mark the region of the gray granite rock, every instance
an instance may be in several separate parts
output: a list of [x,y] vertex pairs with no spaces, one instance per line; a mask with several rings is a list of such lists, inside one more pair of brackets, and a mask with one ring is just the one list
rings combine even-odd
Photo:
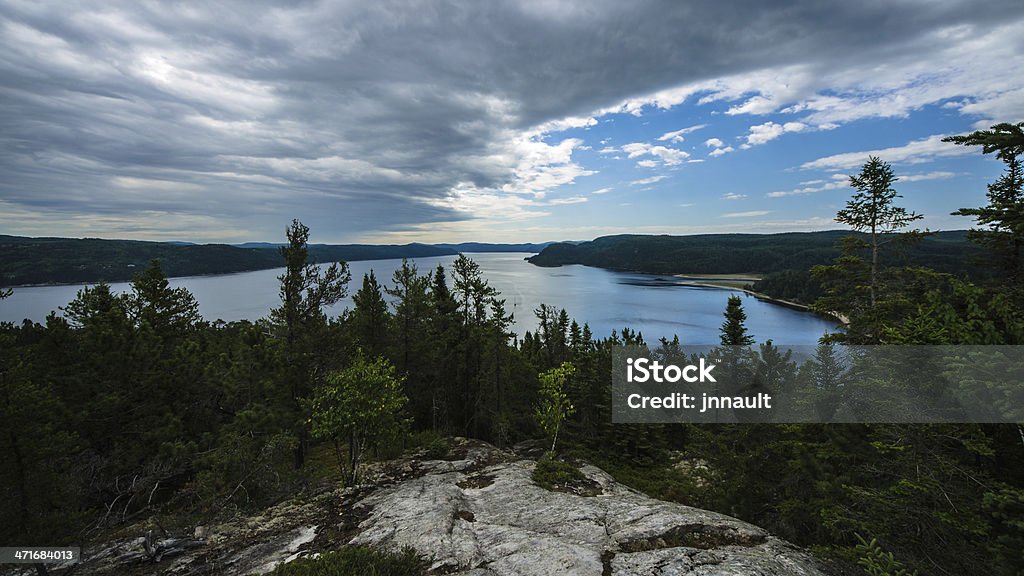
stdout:
[[374,491],[358,504],[370,510],[351,543],[396,548],[410,546],[431,559],[431,568],[441,573],[467,575],[549,575],[553,574],[610,575],[821,575],[814,561],[794,547],[759,528],[721,514],[652,499],[619,484],[598,468],[584,465],[581,469],[588,479],[600,485],[599,495],[583,496],[538,487],[530,478],[535,461],[518,459],[508,453],[506,461],[485,465],[496,456],[492,453],[485,458],[472,457],[456,462],[425,462],[425,475]]

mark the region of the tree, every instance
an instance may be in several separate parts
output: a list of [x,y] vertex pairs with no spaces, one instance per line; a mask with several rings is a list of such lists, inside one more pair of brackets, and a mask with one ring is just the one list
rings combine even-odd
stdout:
[[747,333],[745,322],[747,318],[742,306],[742,299],[738,296],[733,295],[729,296],[726,310],[724,314],[726,319],[721,326],[720,342],[724,346],[748,346],[754,343],[754,338]]
[[389,324],[389,316],[387,304],[383,297],[382,289],[372,269],[368,274],[364,274],[362,285],[353,297],[354,308],[350,317],[352,332],[357,342],[357,346],[365,350],[369,355],[374,356],[382,355],[386,349]]
[[850,176],[850,185],[857,191],[844,208],[837,213],[836,221],[848,225],[855,230],[870,233],[869,245],[871,253],[870,270],[870,299],[873,306],[876,300],[879,247],[896,239],[892,235],[924,216],[894,205],[893,201],[900,196],[891,186],[898,180],[890,165],[875,156],[871,156],[858,175]]
[[393,356],[399,372],[406,378],[406,388],[410,401],[410,409],[418,428],[427,428],[431,420],[431,387],[429,383],[430,372],[428,362],[431,351],[436,344],[429,338],[430,286],[430,276],[419,276],[416,265],[403,259],[401,268],[395,271],[392,279],[393,287],[385,290],[393,299],[394,350]]
[[345,297],[351,276],[347,264],[343,262],[332,264],[324,272],[308,259],[309,227],[294,219],[286,231],[288,245],[280,248],[286,267],[285,274],[279,275],[281,306],[272,310],[270,317],[283,333],[283,381],[289,393],[299,440],[295,455],[296,469],[304,465],[306,429],[301,425],[301,400],[309,396],[312,386],[312,376],[315,364],[314,354],[323,338],[326,327],[326,317],[323,308],[334,304]]
[[348,472],[350,482],[354,483],[358,481],[362,456],[369,445],[396,436],[405,430],[406,421],[401,417],[401,412],[408,400],[402,390],[402,379],[396,375],[395,367],[383,357],[368,360],[360,351],[349,368],[329,374],[325,382],[317,388],[312,404],[312,413],[309,424],[314,437],[333,441],[340,451],[340,441],[347,439],[349,449]]
[[541,428],[552,438],[551,451],[554,452],[560,428],[563,422],[576,411],[565,392],[566,380],[574,374],[575,370],[574,365],[568,362],[563,362],[560,366],[541,373],[538,376],[541,385],[540,390],[540,400],[535,412],[536,419]]
[[992,126],[990,130],[979,130],[970,134],[946,137],[942,141],[968,146],[982,146],[984,155],[995,152],[998,159],[1007,161],[1024,153],[1024,122],[1015,124],[1003,123]]
[[126,304],[129,315],[139,326],[147,326],[161,335],[181,332],[195,327],[201,320],[198,304],[193,295],[185,288],[170,288],[169,282],[161,267],[159,260],[152,260],[149,266],[143,271],[137,274],[132,281],[132,293],[126,298]]
[[983,228],[970,230],[967,237],[994,252],[1000,261],[1000,266],[1012,282],[1020,282],[1024,277],[1024,256],[1021,251],[1024,247],[1024,172],[1021,161],[1016,155],[1007,153],[1003,157],[1006,167],[1004,174],[994,182],[988,185],[988,205],[980,208],[962,208],[952,213],[954,215],[973,216]]

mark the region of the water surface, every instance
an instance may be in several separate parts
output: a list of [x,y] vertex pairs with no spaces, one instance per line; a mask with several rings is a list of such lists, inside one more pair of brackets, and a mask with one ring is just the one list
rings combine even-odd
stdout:
[[[685,344],[716,344],[727,299],[730,295],[741,294],[748,318],[747,327],[759,342],[770,338],[780,344],[813,344],[826,331],[836,331],[836,323],[810,313],[760,301],[739,291],[678,285],[680,280],[664,275],[656,276],[617,272],[577,265],[549,268],[537,267],[525,261],[526,253],[478,253],[467,255],[479,264],[483,274],[506,301],[506,309],[514,315],[517,335],[536,328],[535,310],[543,303],[564,309],[581,324],[589,323],[595,336],[606,336],[625,327],[640,331],[648,342],[677,334]],[[171,286],[189,289],[199,302],[202,315],[209,320],[254,320],[266,316],[271,308],[279,305],[278,279],[284,268],[222,275],[170,279]],[[25,317],[42,323],[48,314],[71,301],[82,285],[15,288],[13,296],[0,302],[0,321],[21,322]],[[401,259],[350,262],[353,279],[348,292],[353,293],[360,287],[362,275],[373,269],[381,285],[389,285],[394,271],[400,267]],[[434,269],[440,262],[449,268],[455,256],[414,259],[421,273]],[[350,297],[328,310],[334,316],[352,306]],[[114,291],[128,291],[128,283],[112,284]]]

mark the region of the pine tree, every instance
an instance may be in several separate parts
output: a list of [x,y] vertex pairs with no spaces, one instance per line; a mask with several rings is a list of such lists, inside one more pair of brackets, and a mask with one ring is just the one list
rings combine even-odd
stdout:
[[363,276],[362,286],[353,296],[354,307],[349,318],[352,332],[356,340],[357,346],[362,348],[368,355],[376,357],[386,352],[390,318],[386,301],[384,300],[381,287],[372,270]]
[[754,337],[748,334],[745,324],[747,317],[742,305],[742,299],[738,296],[733,295],[729,297],[726,310],[724,314],[726,319],[721,326],[720,342],[724,346],[748,346],[754,343]]
[[836,221],[848,225],[855,230],[869,233],[870,261],[870,302],[874,305],[878,288],[878,259],[880,247],[898,238],[892,235],[923,216],[894,205],[893,201],[900,196],[891,186],[898,180],[890,165],[877,157],[871,156],[858,175],[850,176],[850,185],[857,191],[844,208],[837,213]]
[[974,216],[982,228],[970,230],[967,237],[997,254],[1000,266],[1012,282],[1019,282],[1024,279],[1024,197],[1024,172],[1021,161],[1017,156],[1008,154],[1005,158],[1006,170],[1002,176],[988,186],[987,197],[989,201],[988,205],[980,208],[962,208],[952,213],[953,215]]
[[281,375],[289,397],[291,416],[299,442],[295,455],[296,469],[304,464],[307,432],[304,424],[302,401],[310,395],[314,386],[313,378],[327,327],[326,315],[323,309],[336,303],[346,296],[348,283],[351,277],[347,264],[343,262],[333,264],[323,271],[315,264],[309,261],[308,245],[309,227],[294,219],[286,231],[288,244],[279,248],[286,265],[285,273],[279,276],[281,305],[271,311],[270,318],[282,334],[282,351],[284,358]]

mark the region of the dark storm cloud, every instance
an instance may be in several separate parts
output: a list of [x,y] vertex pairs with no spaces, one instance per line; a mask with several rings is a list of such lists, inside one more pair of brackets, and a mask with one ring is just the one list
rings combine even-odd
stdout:
[[108,230],[149,228],[151,235],[273,239],[293,215],[311,222],[321,239],[357,238],[362,232],[470,218],[451,197],[456,187],[541,193],[545,184],[517,185],[549,167],[570,167],[544,182],[563,182],[577,174],[564,153],[524,143],[523,131],[550,121],[588,114],[630,98],[693,82],[792,64],[824,70],[897,58],[907,60],[935,49],[934,31],[959,25],[975,31],[1021,16],[1021,2],[794,2],[763,9],[763,2],[346,2],[234,3],[0,2],[0,206],[32,227],[46,218],[78,222],[72,230],[88,230],[90,214]]

